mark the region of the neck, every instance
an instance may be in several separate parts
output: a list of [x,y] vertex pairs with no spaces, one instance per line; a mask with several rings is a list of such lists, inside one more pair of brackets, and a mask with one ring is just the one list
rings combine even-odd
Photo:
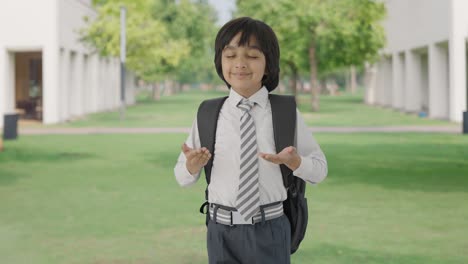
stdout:
[[259,91],[262,87],[261,85],[260,87],[259,87],[255,89],[237,89],[233,87],[230,87],[240,95],[245,98],[247,99],[251,97],[254,94]]

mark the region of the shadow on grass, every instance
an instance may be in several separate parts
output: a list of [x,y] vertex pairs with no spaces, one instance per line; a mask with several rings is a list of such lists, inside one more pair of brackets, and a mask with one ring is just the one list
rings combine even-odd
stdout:
[[432,144],[419,144],[396,145],[386,144],[348,145],[324,145],[324,151],[327,155],[329,170],[329,181],[333,181],[333,185],[362,184],[378,185],[382,188],[429,192],[468,192],[468,158],[468,149],[462,146],[447,144],[443,146],[439,146]]
[[176,152],[172,150],[164,151],[160,150],[157,152],[150,152],[142,154],[141,157],[143,159],[147,162],[152,166],[158,168],[169,168],[169,169],[174,167],[177,161],[180,152]]
[[376,251],[370,251],[355,249],[347,247],[329,244],[321,244],[315,248],[300,248],[298,252],[292,256],[292,263],[341,263],[345,264],[360,263],[378,263],[380,264],[393,263],[418,264],[423,263],[427,264],[452,263],[462,263],[457,260],[437,259],[430,256],[387,253]]
[[68,162],[73,162],[81,160],[94,158],[96,155],[90,153],[70,152],[49,152],[37,149],[27,148],[18,148],[9,146],[0,156],[0,185],[5,185],[15,183],[19,178],[29,177],[35,173],[31,170],[27,175],[18,173],[14,171],[15,167],[25,166],[24,164],[34,163],[38,162],[42,163],[47,162],[51,163]]
[[41,149],[23,148],[9,147],[0,156],[0,164],[10,162],[71,162],[86,159],[90,159],[96,157],[96,155],[91,153],[75,152],[71,151],[55,152],[45,151]]
[[0,168],[0,186],[5,185],[13,184],[14,183],[21,178],[31,177],[30,176],[30,175],[19,174],[19,173],[14,171],[10,169],[4,168]]

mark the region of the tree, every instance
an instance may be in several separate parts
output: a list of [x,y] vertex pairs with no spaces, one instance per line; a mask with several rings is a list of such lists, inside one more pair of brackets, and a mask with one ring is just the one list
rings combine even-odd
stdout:
[[127,27],[127,67],[133,71],[142,79],[153,84],[153,96],[158,98],[159,90],[158,82],[170,79],[185,83],[193,83],[212,80],[216,74],[212,63],[213,53],[210,42],[214,39],[216,16],[213,9],[206,0],[191,1],[187,0],[122,0],[118,1],[104,0],[94,0],[93,2],[98,11],[97,19],[90,21],[88,27],[83,30],[83,39],[97,50],[102,56],[119,56],[119,9],[122,4],[128,8]]
[[213,52],[212,45],[216,31],[215,23],[216,19],[216,15],[213,7],[209,5],[207,1],[200,0],[196,1],[183,0],[177,1],[167,0],[159,3],[161,4],[153,9],[153,16],[158,17],[165,22],[173,39],[180,40],[186,40],[189,46],[190,52],[188,55],[183,57],[179,65],[169,70],[177,81],[184,83],[194,83],[212,80],[216,74],[214,69],[212,60],[214,56]]
[[[190,47],[186,39],[176,39],[172,38],[168,25],[160,19],[155,19],[151,11],[160,1],[144,0],[122,0],[118,1],[98,0],[94,0],[95,6],[98,12],[97,18],[92,20],[86,19],[88,22],[87,28],[82,29],[82,39],[92,47],[102,56],[111,56],[118,57],[120,53],[120,7],[125,6],[127,10],[126,29],[127,40],[126,63],[126,67],[134,72],[142,79],[150,83],[154,83],[163,79],[168,72],[168,69],[173,69],[179,65],[184,57],[190,53]],[[152,87],[156,89],[157,85]]]
[[[275,29],[279,39],[284,41],[280,42],[282,50],[282,55],[286,56],[285,60],[293,61],[290,65],[297,65],[300,70],[306,64],[310,75],[311,91],[311,106],[313,111],[319,111],[319,95],[318,74],[323,74],[337,69],[354,65],[361,65],[365,62],[375,60],[378,51],[384,46],[384,31],[379,22],[385,15],[385,4],[370,0],[300,0],[292,2],[287,0],[271,0],[268,5],[261,5],[260,1],[254,0],[250,1],[238,0],[239,15],[250,15],[269,23]],[[256,9],[252,11],[253,2],[257,2]],[[303,62],[303,58],[307,58],[307,62]]]
[[305,40],[300,35],[301,33],[297,24],[297,20],[291,19],[288,14],[292,14],[295,10],[294,3],[288,1],[276,0],[272,0],[266,5],[260,1],[251,1],[237,0],[237,16],[248,16],[262,20],[273,28],[277,36],[281,50],[280,62],[281,74],[283,76],[289,76],[290,83],[290,89],[296,97],[297,91],[297,81],[301,73],[304,73],[307,68],[307,59],[303,56],[306,51],[303,47],[306,45],[304,43],[300,44],[299,42]]

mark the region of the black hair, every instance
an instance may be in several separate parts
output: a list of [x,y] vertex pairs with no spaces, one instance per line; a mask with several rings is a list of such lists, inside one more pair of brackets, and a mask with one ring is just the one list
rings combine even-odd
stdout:
[[221,59],[223,50],[238,33],[241,32],[241,37],[238,44],[240,46],[248,45],[249,40],[251,36],[255,37],[260,49],[265,57],[266,65],[265,74],[262,80],[262,84],[267,88],[269,92],[273,91],[278,85],[279,79],[279,62],[280,52],[277,38],[272,28],[260,20],[256,20],[249,17],[241,17],[227,22],[219,31],[216,37],[215,44],[215,55],[214,62],[217,72],[220,77],[227,85],[230,89],[231,86],[224,78],[222,71],[222,66]]

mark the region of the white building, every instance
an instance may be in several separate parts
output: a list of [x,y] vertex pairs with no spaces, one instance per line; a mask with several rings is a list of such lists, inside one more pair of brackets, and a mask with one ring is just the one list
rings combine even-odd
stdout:
[[366,103],[384,106],[407,112],[425,112],[431,118],[461,122],[463,113],[467,108],[468,101],[467,94],[467,52],[468,30],[468,0],[385,0],[388,15],[384,23],[387,36],[387,45],[382,54],[382,59],[376,65],[376,70],[367,85],[366,90]]
[[[120,102],[120,63],[118,58],[102,58],[88,50],[79,40],[78,30],[85,25],[82,17],[87,16],[93,19],[97,14],[91,6],[91,0],[9,0],[1,2],[0,11],[0,127],[2,127],[4,114],[19,112],[22,118],[39,120],[47,124],[56,123],[89,113],[119,108]],[[126,104],[134,104],[134,76],[130,73],[126,74]]]

